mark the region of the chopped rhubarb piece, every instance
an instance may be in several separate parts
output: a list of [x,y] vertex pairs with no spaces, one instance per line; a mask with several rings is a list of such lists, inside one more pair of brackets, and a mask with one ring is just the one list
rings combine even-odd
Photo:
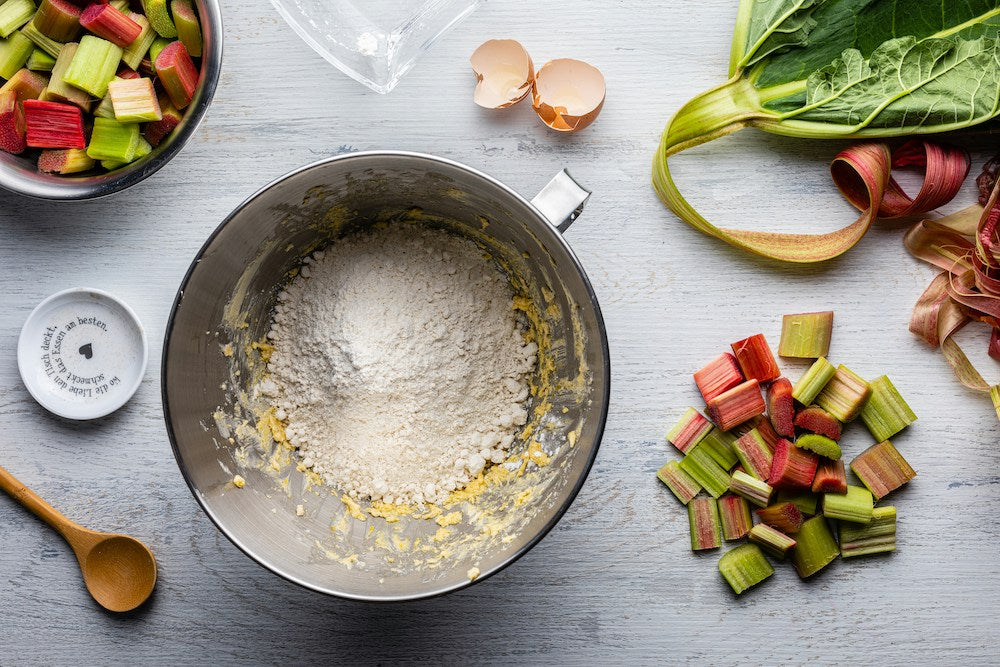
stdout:
[[748,422],[751,428],[756,429],[772,451],[780,437],[774,429],[772,424],[765,416],[761,415],[753,419]]
[[740,368],[747,379],[754,379],[761,383],[769,382],[780,376],[780,370],[772,352],[763,334],[757,334],[732,344],[732,349]]
[[824,494],[822,505],[823,515],[829,518],[855,523],[866,524],[870,523],[873,511],[873,495],[868,489],[849,485],[846,494]]
[[853,524],[846,522],[840,522],[840,544],[841,556],[845,558],[894,551],[896,547],[896,508],[891,506],[873,508],[871,523],[864,525]]
[[729,473],[720,466],[705,448],[699,444],[690,449],[679,465],[681,469],[689,475],[716,499],[728,489],[730,481]]
[[667,440],[684,454],[695,445],[696,445],[715,427],[693,407],[689,407],[675,425],[667,434]]
[[26,37],[34,43],[36,47],[47,53],[54,58],[58,56],[64,43],[55,41],[41,33],[31,22],[21,29],[20,33]]
[[811,488],[814,493],[823,493],[846,494],[848,485],[847,484],[845,466],[842,458],[834,461],[825,461],[821,463],[818,468]]
[[87,155],[85,150],[79,149],[48,149],[42,151],[38,160],[38,170],[47,173],[70,174],[86,171],[94,167],[95,161]]
[[736,437],[717,428],[713,428],[703,439],[700,444],[702,449],[708,452],[711,457],[724,469],[728,471],[732,469],[739,461],[733,446],[736,440]]
[[116,78],[126,80],[132,80],[141,78],[141,76],[138,72],[124,64],[121,64],[116,74]]
[[773,575],[774,571],[759,547],[754,544],[743,544],[732,549],[720,558],[718,566],[723,577],[737,595],[742,593]]
[[91,106],[91,97],[87,92],[71,85],[63,78],[71,63],[77,51],[79,45],[75,43],[69,43],[64,46],[55,62],[48,85],[43,95],[43,99],[50,101],[63,102],[73,104],[88,112]]
[[167,96],[161,96],[159,99],[161,109],[162,119],[159,121],[150,122],[144,126],[144,135],[147,141],[154,147],[159,145],[180,123],[182,119],[182,115],[180,111],[175,108]]
[[881,442],[889,439],[917,420],[917,416],[902,397],[887,376],[884,375],[870,382],[871,394],[861,411],[861,417],[876,441]]
[[197,87],[199,74],[183,44],[178,41],[166,46],[155,58],[154,65],[161,84],[171,99],[175,107],[182,110],[190,103]]
[[825,436],[835,441],[839,441],[842,436],[842,425],[837,419],[821,408],[817,406],[811,406],[800,411],[796,416],[794,425],[800,429]]
[[143,11],[157,33],[164,38],[173,38],[177,36],[177,31],[170,14],[167,4],[168,0],[141,0]]
[[87,147],[87,152],[90,157],[96,160],[109,160],[122,163],[131,162],[135,157],[139,144],[140,136],[138,124],[134,123],[121,123],[116,120],[98,117],[94,119],[94,125],[90,143]]
[[773,489],[768,483],[757,479],[741,471],[735,471],[730,479],[729,488],[730,491],[744,498],[759,507],[767,507],[773,494]]
[[[120,122],[135,122],[156,121],[161,119],[162,115],[154,89],[152,81],[147,78],[114,80],[109,83],[109,95],[111,99],[116,119]],[[708,421],[704,420],[706,425],[710,425]]]
[[871,392],[869,384],[862,378],[841,364],[816,399],[816,403],[836,418],[842,422],[850,421],[859,414]]
[[16,93],[10,90],[0,94],[0,150],[13,154],[19,154],[26,149],[25,123],[23,106],[18,102]]
[[81,26],[90,32],[122,48],[128,47],[142,34],[142,26],[110,5],[94,4],[86,8],[79,17],[79,22]]
[[771,474],[768,481],[772,487],[780,489],[810,489],[817,469],[819,458],[816,454],[797,447],[786,439],[780,439],[775,448],[772,464]]
[[793,398],[803,405],[811,405],[837,371],[834,367],[826,358],[819,358],[806,372],[793,387]]
[[171,10],[179,40],[183,43],[192,57],[200,57],[202,53],[202,36],[199,21],[190,0],[171,0]]
[[756,478],[765,481],[769,479],[772,464],[773,452],[757,429],[753,429],[738,438],[734,445],[734,449],[741,464],[747,473]]
[[[156,32],[153,30],[145,16],[135,13],[129,13],[129,18],[140,26],[141,30],[140,34],[129,46],[124,49],[122,60],[125,65],[134,70],[138,69],[150,50],[150,48],[157,37]],[[148,69],[152,70],[151,62]],[[154,74],[150,70],[149,75]]]
[[708,402],[707,411],[712,419],[719,428],[726,431],[765,412],[765,405],[758,381],[754,379],[745,382],[713,398]]
[[706,403],[715,397],[744,382],[744,378],[739,368],[735,357],[728,353],[724,353],[694,374],[694,379]]
[[824,357],[828,354],[831,340],[834,314],[832,311],[783,315],[782,333],[779,345],[779,356],[794,358],[814,358]]
[[779,377],[770,384],[766,391],[768,417],[776,433],[787,438],[794,437],[794,419],[795,415],[794,402],[792,395],[792,384],[787,378]]
[[816,516],[804,522],[796,536],[796,547],[792,554],[792,562],[799,576],[804,579],[813,575],[831,563],[839,555],[840,550],[826,521],[823,516]]
[[717,503],[715,498],[706,496],[698,496],[688,503],[691,545],[693,551],[714,549],[721,547],[721,525]]
[[74,4],[65,0],[42,0],[32,20],[33,26],[41,33],[56,42],[72,42],[77,38],[81,27],[80,23],[81,9]]
[[701,485],[680,468],[677,461],[670,461],[661,468],[657,474],[658,479],[666,485],[677,498],[685,505],[689,503],[702,489]]
[[63,77],[66,82],[83,90],[98,98],[103,98],[107,91],[108,84],[114,77],[123,53],[122,48],[106,40],[90,35],[84,35]]
[[0,4],[0,37],[6,38],[12,33],[30,20],[35,13],[36,9],[33,0],[5,0],[4,4]]
[[732,541],[740,539],[747,535],[753,525],[752,518],[747,500],[737,495],[727,493],[718,499],[718,504],[724,541]]
[[0,88],[0,93],[11,91],[16,92],[18,100],[22,101],[38,99],[48,84],[48,79],[43,75],[31,71],[27,69],[21,69]]
[[795,548],[796,544],[796,540],[768,525],[763,523],[754,526],[749,533],[749,542],[759,545],[763,550],[776,558],[784,559],[791,550]]
[[877,499],[881,499],[894,490],[904,485],[916,476],[916,472],[888,440],[868,448],[851,462],[850,467],[855,474]]
[[36,100],[24,100],[27,146],[41,148],[86,148],[86,143],[84,135],[82,114],[79,108],[68,104]]
[[34,48],[33,43],[19,32],[15,32],[7,39],[0,40],[0,77],[8,79],[14,76],[28,61]]
[[35,46],[26,62],[25,67],[30,70],[38,72],[49,72],[53,69],[56,59],[52,56]]
[[811,451],[821,456],[831,460],[838,460],[841,456],[841,449],[836,441],[819,434],[809,433],[799,436],[794,443],[797,447]]
[[798,532],[804,520],[802,512],[795,503],[787,502],[781,502],[755,511],[762,522],[786,534],[794,534]]
[[988,348],[988,355],[1000,362],[1000,327],[996,327],[992,329],[990,342]]

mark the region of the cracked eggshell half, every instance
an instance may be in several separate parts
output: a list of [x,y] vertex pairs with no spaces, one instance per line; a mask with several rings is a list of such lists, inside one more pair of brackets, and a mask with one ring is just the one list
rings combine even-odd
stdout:
[[598,116],[603,106],[606,93],[605,79],[601,72],[590,64],[574,59],[557,59],[548,62],[538,70],[532,87],[533,107],[544,123],[556,131],[565,132],[579,131],[590,125]]
[[469,59],[478,82],[474,94],[475,103],[485,108],[494,109],[508,108],[525,98],[531,90],[534,77],[534,67],[530,56],[521,44],[514,40],[489,40],[476,49]]

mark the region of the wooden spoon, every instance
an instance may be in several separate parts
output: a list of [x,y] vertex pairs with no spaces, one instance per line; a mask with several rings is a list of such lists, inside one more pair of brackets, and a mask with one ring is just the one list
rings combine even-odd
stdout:
[[92,531],[71,521],[20,482],[0,466],[0,487],[15,499],[57,531],[72,548],[77,558],[87,589],[97,602],[110,611],[125,612],[133,610],[149,598],[155,585],[157,574],[156,562],[151,551],[145,544],[130,536]]

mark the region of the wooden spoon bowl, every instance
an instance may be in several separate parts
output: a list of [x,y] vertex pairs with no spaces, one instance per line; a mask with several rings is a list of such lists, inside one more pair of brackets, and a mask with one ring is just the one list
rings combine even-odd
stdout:
[[137,539],[126,535],[103,533],[87,529],[71,521],[22,484],[6,470],[0,467],[0,487],[56,530],[67,542],[75,553],[88,591],[101,606],[113,612],[126,612],[135,609],[149,598],[155,586],[157,575],[156,561],[150,549]]

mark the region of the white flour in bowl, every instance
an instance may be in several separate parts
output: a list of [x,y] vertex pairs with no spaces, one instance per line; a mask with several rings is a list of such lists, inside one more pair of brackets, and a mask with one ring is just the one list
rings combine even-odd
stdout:
[[349,236],[307,259],[299,275],[280,295],[269,337],[275,345],[261,391],[273,397],[279,419],[288,419],[286,432],[308,466],[351,497],[405,503],[435,502],[478,475],[489,461],[499,463],[527,418],[528,378],[536,363],[537,345],[523,342],[524,327],[513,307],[513,290],[502,273],[473,242],[439,231],[401,222],[370,233]]

